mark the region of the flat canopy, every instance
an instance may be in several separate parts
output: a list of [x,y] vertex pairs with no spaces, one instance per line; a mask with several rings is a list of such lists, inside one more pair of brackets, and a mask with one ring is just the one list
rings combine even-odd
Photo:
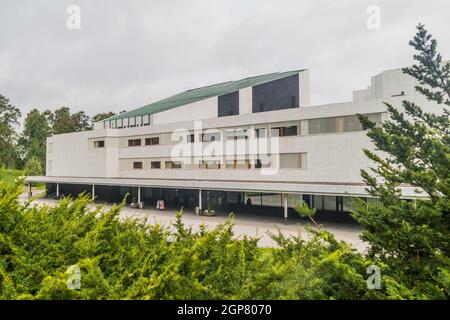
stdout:
[[[362,183],[321,183],[303,182],[295,183],[278,181],[280,182],[237,180],[229,181],[217,180],[196,180],[168,179],[147,179],[125,178],[108,178],[86,177],[62,177],[40,176],[30,176],[25,178],[25,182],[40,182],[51,183],[74,184],[141,187],[173,188],[182,189],[198,189],[249,192],[278,193],[293,193],[340,196],[344,195],[349,196],[360,196],[367,197],[366,185]],[[424,198],[427,196],[423,193],[416,193],[414,188],[409,186],[402,186],[401,190],[404,198]]]

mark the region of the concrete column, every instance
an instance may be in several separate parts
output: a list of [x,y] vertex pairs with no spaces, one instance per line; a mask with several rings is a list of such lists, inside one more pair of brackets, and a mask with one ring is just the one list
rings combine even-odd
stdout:
[[199,189],[199,204],[198,206],[201,212],[202,209],[202,191],[203,190]]
[[93,183],[92,188],[92,198],[94,201],[95,197],[95,186]]
[[141,189],[139,185],[138,187],[138,203],[142,202],[141,201]]
[[59,183],[57,183],[56,186],[56,195],[58,198],[60,194],[59,189]]
[[250,169],[255,169],[255,164],[257,156],[255,152],[258,150],[254,150],[256,145],[255,144],[255,137],[256,137],[254,124],[253,126],[252,124],[247,132],[248,132],[248,136],[249,138],[247,141],[247,152],[245,153],[249,154]]
[[288,217],[288,199],[286,194],[282,194],[282,196],[284,200],[284,217],[286,221]]

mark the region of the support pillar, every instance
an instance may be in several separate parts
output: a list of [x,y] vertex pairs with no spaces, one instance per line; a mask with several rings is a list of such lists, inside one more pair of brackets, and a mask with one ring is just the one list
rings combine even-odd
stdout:
[[140,204],[141,200],[141,190],[140,186],[136,187],[138,188],[138,204]]
[[282,194],[282,195],[284,202],[284,219],[287,220],[288,216],[288,199],[286,194]]
[[59,183],[56,183],[56,197],[58,198],[60,194],[59,189]]
[[198,205],[200,212],[202,209],[202,191],[203,190],[199,189],[199,205]]
[[92,188],[92,198],[94,201],[95,197],[95,186],[93,183]]

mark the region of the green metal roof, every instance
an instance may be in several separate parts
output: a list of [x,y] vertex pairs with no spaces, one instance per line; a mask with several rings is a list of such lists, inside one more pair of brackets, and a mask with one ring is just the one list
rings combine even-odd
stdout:
[[111,117],[105,120],[112,120],[132,117],[144,115],[150,115],[188,104],[216,96],[219,96],[234,92],[247,87],[254,86],[269,82],[294,75],[304,70],[305,69],[282,72],[277,72],[246,78],[235,81],[230,81],[221,83],[198,88],[185,91],[161,100],[121,114]]

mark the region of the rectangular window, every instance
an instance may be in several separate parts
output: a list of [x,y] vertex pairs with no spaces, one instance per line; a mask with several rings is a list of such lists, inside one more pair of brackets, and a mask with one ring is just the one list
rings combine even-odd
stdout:
[[202,140],[203,142],[207,142],[220,141],[220,133],[218,132],[214,132],[212,133],[206,133],[202,134]]
[[143,125],[149,125],[150,123],[150,116],[148,115],[144,115],[143,118]]
[[104,148],[105,146],[105,141],[103,140],[99,140],[101,141],[94,141],[94,148]]
[[280,169],[300,169],[305,168],[306,153],[288,153],[284,154],[279,154],[280,160]]
[[229,169],[249,169],[251,168],[250,161],[247,159],[238,159],[240,160],[234,159],[236,160],[226,160],[226,168]]
[[195,139],[194,137],[196,136],[193,134],[188,134],[187,137],[187,142],[190,143],[194,143]]
[[218,160],[204,160],[199,164],[200,169],[220,169],[220,161]]
[[266,138],[267,136],[267,129],[265,128],[256,128],[255,130],[255,134],[256,138]]
[[[312,119],[308,120],[309,135],[310,134],[335,133],[340,132],[349,132],[362,131],[362,127],[360,121],[356,115],[349,115],[351,116],[334,117],[326,118]],[[381,120],[381,113],[375,113],[373,114],[368,114],[368,119],[378,124]]]
[[309,126],[308,124],[310,134],[331,133],[336,133],[337,131],[337,119],[338,118],[335,117],[331,118],[324,118],[307,120],[309,121]]
[[239,113],[239,91],[234,91],[236,92],[229,93],[218,97],[218,117],[233,115],[238,115]]
[[323,196],[321,195],[313,195],[313,207],[318,210],[323,210]]
[[141,146],[141,139],[132,139],[128,140],[128,146],[130,147]]
[[323,210],[330,211],[335,211],[337,210],[336,205],[337,204],[336,197],[334,196],[323,196]]
[[181,169],[181,161],[166,161],[165,164],[165,168],[168,169]]
[[362,131],[362,126],[357,116],[355,115],[350,116],[342,117],[342,121],[343,125],[342,127],[342,131],[345,132]]
[[226,139],[229,140],[248,139],[247,130],[248,129],[229,129],[227,130],[226,131]]
[[118,120],[118,126],[116,127],[121,128],[123,127],[123,119],[121,118],[119,119]]
[[262,193],[260,197],[261,197],[261,205],[264,206],[270,206],[275,207],[280,206],[282,205],[282,201],[281,194],[270,194]]
[[291,126],[275,127],[274,127],[271,129],[272,137],[277,137],[292,136],[296,136],[298,131],[298,126],[296,125]]
[[130,118],[129,119],[129,126],[131,127],[135,127],[136,125],[136,117],[132,117]]
[[151,164],[151,169],[161,169],[161,162],[159,161],[152,161]]
[[143,169],[143,162],[133,162],[133,169]]
[[129,118],[124,118],[123,121],[123,127],[126,128],[129,126]]
[[145,141],[145,145],[158,145],[159,143],[159,137],[153,137],[151,138],[146,138]]

